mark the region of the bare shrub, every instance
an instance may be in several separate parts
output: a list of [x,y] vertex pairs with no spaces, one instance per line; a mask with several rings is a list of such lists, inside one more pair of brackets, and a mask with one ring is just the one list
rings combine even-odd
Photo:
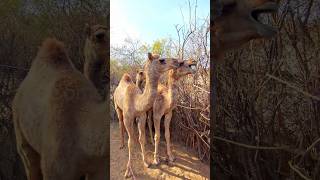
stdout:
[[319,82],[319,46],[319,20],[318,15],[320,2],[311,0],[305,1],[294,1],[286,0],[282,2],[278,14],[264,19],[277,25],[279,29],[278,36],[269,41],[253,41],[241,50],[229,54],[225,62],[217,67],[217,104],[216,117],[213,129],[214,133],[213,146],[213,166],[216,178],[249,179],[318,179],[320,166],[319,155],[320,150],[319,139],[320,135],[319,112]]

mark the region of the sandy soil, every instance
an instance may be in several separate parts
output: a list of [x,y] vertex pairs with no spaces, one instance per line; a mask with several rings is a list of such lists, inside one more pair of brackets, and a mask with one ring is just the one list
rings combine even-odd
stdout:
[[[149,168],[145,168],[142,163],[140,144],[136,144],[134,147],[133,160],[133,170],[135,174],[137,180],[146,179],[150,180],[161,179],[187,179],[194,180],[198,179],[200,180],[209,179],[210,170],[209,165],[202,163],[193,153],[189,151],[184,147],[176,143],[173,144],[174,155],[176,156],[176,160],[173,164],[168,164],[165,160],[166,148],[165,143],[162,138],[160,148],[160,155],[162,160],[160,165],[156,166],[153,165]],[[112,180],[125,179],[124,175],[128,159],[127,136],[125,140],[126,147],[120,150],[120,141],[118,124],[113,122],[110,127],[110,144],[111,142],[110,149],[110,177]],[[153,154],[153,147],[150,142],[149,137],[146,131],[147,137],[147,141],[146,145],[147,157],[148,162],[152,162]]]

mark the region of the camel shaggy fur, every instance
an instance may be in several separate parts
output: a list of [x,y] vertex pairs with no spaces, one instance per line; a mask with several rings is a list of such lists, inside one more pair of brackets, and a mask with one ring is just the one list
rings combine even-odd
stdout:
[[78,180],[85,175],[88,180],[99,180],[108,178],[106,163],[108,151],[107,146],[107,140],[109,136],[109,132],[106,126],[108,114],[107,106],[107,102],[102,101],[101,98],[93,84],[84,77],[72,64],[67,54],[63,43],[55,39],[46,39],[40,48],[31,66],[30,70],[18,89],[13,101],[13,118],[18,152],[24,164],[28,180]]
[[134,176],[131,165],[132,157],[133,133],[133,121],[138,117],[139,140],[141,147],[142,155],[142,159],[145,167],[149,167],[149,163],[146,162],[145,155],[145,133],[146,113],[152,106],[156,96],[157,92],[158,81],[161,74],[171,69],[177,68],[179,64],[178,60],[173,58],[159,58],[159,56],[148,53],[148,59],[144,67],[144,71],[146,78],[146,84],[145,88],[143,92],[133,83],[132,79],[128,74],[124,74],[121,79],[118,86],[115,90],[114,94],[114,98],[115,108],[118,116],[120,127],[121,137],[123,137],[123,126],[125,127],[128,134],[128,141],[129,159],[127,164],[127,168],[125,173],[125,177]]

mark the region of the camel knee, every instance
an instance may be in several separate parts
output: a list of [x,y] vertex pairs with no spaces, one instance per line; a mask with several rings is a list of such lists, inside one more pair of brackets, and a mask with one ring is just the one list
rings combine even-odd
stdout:
[[156,141],[158,143],[160,140],[160,133],[158,134],[157,132],[155,135],[154,141],[155,139],[155,143]]
[[133,146],[134,142],[132,141],[134,141],[132,137],[129,137],[128,140],[128,148],[131,148]]

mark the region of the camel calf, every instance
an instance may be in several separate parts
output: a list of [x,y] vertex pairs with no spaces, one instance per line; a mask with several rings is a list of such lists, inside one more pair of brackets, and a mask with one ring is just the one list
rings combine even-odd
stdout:
[[107,159],[107,141],[109,134],[109,130],[105,128],[108,116],[107,106],[107,102],[102,101],[101,98],[93,84],[84,77],[72,64],[67,54],[63,43],[55,39],[46,39],[43,43],[38,52],[36,57],[32,63],[30,70],[18,89],[13,101],[13,118],[18,152],[23,162],[26,172],[28,180],[78,180],[85,175],[88,180],[99,180],[108,178],[106,163]]

